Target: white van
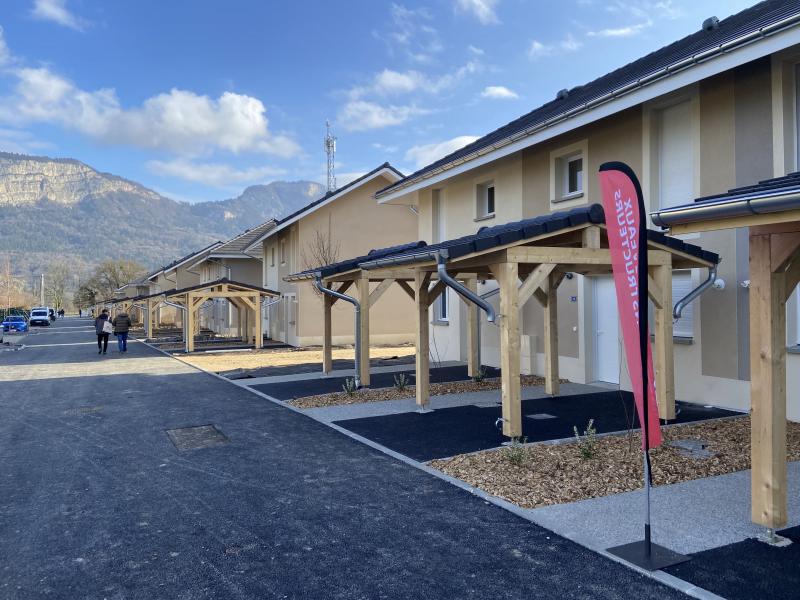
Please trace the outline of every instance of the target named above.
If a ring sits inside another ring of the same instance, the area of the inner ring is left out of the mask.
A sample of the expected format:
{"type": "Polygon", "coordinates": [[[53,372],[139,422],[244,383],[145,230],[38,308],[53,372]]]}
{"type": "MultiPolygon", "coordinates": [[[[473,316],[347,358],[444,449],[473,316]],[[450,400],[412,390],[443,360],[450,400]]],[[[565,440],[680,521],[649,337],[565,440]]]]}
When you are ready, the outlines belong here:
{"type": "Polygon", "coordinates": [[[48,307],[35,307],[31,309],[29,322],[30,326],[41,325],[46,326],[50,326],[50,318],[49,311],[48,307]]]}

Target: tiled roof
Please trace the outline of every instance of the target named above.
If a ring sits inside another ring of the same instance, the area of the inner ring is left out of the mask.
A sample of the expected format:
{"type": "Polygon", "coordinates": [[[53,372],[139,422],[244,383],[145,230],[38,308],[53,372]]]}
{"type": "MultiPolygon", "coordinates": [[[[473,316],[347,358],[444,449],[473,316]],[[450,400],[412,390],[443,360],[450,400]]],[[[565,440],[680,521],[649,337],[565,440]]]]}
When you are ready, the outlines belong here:
{"type": "Polygon", "coordinates": [[[758,194],[776,194],[800,191],[800,172],[794,172],[784,176],[763,180],[751,185],[734,188],[725,193],[697,198],[693,202],[698,203],[725,200],[734,200],[741,197],[757,195],[758,194]]]}
{"type": "Polygon", "coordinates": [[[184,256],[173,261],[167,265],[162,269],[151,274],[150,277],[154,275],[163,271],[168,271],[174,268],[178,265],[194,257],[202,254],[209,251],[213,248],[222,242],[217,241],[197,251],[192,252],[184,256]]]}
{"type": "Polygon", "coordinates": [[[725,43],[759,31],[763,28],[800,13],[800,0],[770,0],[756,5],[720,21],[717,27],[707,31],[702,29],[682,39],[653,52],[584,85],[567,90],[566,94],[559,93],[558,97],[454,152],[426,166],[379,191],[378,195],[384,194],[430,172],[530,130],[546,125],[564,115],[611,94],[622,90],[672,66],[717,48],[725,43]]]}
{"type": "MultiPolygon", "coordinates": [[[[470,254],[536,238],[543,235],[586,224],[604,225],[605,221],[604,211],[600,203],[544,215],[533,218],[480,229],[477,233],[430,245],[420,242],[407,245],[374,250],[366,256],[339,262],[320,269],[304,271],[291,276],[287,279],[309,279],[318,271],[324,277],[357,268],[368,269],[382,267],[382,259],[401,260],[406,264],[430,262],[432,253],[441,250],[446,251],[450,260],[470,254]]],[[[708,262],[716,263],[720,260],[717,254],[654,230],[648,230],[648,240],[708,262]]]]}
{"type": "Polygon", "coordinates": [[[224,278],[221,278],[216,280],[179,289],[170,290],[142,296],[138,296],[132,299],[137,300],[165,296],[171,297],[189,292],[223,284],[228,284],[254,291],[263,292],[278,296],[279,293],[269,289],[224,278]]]}
{"type": "Polygon", "coordinates": [[[248,257],[245,251],[255,240],[275,227],[277,223],[276,219],[271,219],[260,225],[246,231],[225,242],[212,250],[211,254],[215,255],[222,254],[239,254],[244,257],[248,257]]]}

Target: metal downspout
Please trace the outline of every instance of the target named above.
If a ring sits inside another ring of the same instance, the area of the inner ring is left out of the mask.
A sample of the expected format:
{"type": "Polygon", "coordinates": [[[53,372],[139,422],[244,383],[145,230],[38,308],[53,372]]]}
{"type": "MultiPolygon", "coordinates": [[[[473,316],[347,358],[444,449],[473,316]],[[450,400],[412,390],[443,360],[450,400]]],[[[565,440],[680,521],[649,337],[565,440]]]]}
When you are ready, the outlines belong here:
{"type": "Polygon", "coordinates": [[[673,317],[675,321],[679,320],[685,307],[712,286],[716,280],[717,274],[717,266],[716,264],[711,267],[709,267],[708,278],[696,288],[692,290],[684,297],[679,300],[675,305],[673,311],[673,317]]]}
{"type": "Polygon", "coordinates": [[[354,305],[355,309],[355,376],[354,374],[355,385],[357,389],[361,388],[361,380],[360,376],[361,364],[361,325],[360,321],[361,305],[355,298],[323,286],[320,276],[315,276],[314,281],[314,285],[317,290],[326,295],[346,301],[354,305]]]}
{"type": "Polygon", "coordinates": [[[495,323],[497,316],[493,306],[478,295],[474,293],[465,286],[450,276],[446,269],[446,263],[448,259],[448,255],[446,251],[439,251],[437,254],[437,273],[440,280],[466,300],[474,304],[486,313],[487,317],[487,321],[495,323]]]}
{"type": "Polygon", "coordinates": [[[188,355],[189,351],[189,342],[187,332],[188,325],[187,320],[187,307],[181,305],[176,303],[171,302],[167,300],[166,295],[164,295],[162,302],[167,305],[178,309],[182,311],[182,326],[185,349],[185,351],[188,355]]]}

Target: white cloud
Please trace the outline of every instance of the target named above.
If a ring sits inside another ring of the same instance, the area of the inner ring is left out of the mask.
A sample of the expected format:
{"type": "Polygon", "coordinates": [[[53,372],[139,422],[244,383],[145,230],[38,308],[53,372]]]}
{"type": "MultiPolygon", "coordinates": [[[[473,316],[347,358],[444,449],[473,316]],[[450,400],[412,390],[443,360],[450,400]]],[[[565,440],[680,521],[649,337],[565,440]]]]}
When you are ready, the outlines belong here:
{"type": "Polygon", "coordinates": [[[560,51],[563,52],[572,52],[576,51],[582,47],[582,43],[569,33],[565,38],[558,42],[550,44],[545,44],[537,40],[532,40],[527,53],[530,60],[534,60],[553,55],[560,51]]]}
{"type": "Polygon", "coordinates": [[[475,136],[463,135],[446,141],[422,145],[413,146],[405,153],[405,160],[410,160],[415,162],[416,168],[421,168],[475,141],[479,138],[475,136]]]}
{"type": "Polygon", "coordinates": [[[491,99],[518,99],[519,97],[517,93],[510,89],[504,86],[486,86],[481,94],[481,97],[491,99]]]}
{"type": "Polygon", "coordinates": [[[485,54],[485,52],[482,48],[474,46],[475,45],[468,45],[468,50],[472,53],[477,56],[481,56],[485,54]]]}
{"type": "Polygon", "coordinates": [[[481,23],[485,25],[500,23],[494,8],[500,0],[456,0],[456,6],[457,10],[470,13],[481,23]]]}
{"type": "Polygon", "coordinates": [[[12,57],[9,49],[5,40],[4,31],[0,25],[0,66],[6,65],[11,62],[12,57]]]}
{"type": "Polygon", "coordinates": [[[353,100],[345,104],[340,111],[338,117],[338,123],[348,131],[363,131],[388,127],[403,124],[411,118],[425,113],[426,111],[413,105],[390,105],[386,106],[373,102],[362,100],[353,100]]]}
{"type": "Polygon", "coordinates": [[[85,20],[76,16],[69,11],[66,6],[66,0],[35,0],[33,8],[31,12],[33,16],[39,19],[54,22],[60,25],[79,31],[83,31],[87,24],[85,20]]]}
{"type": "Polygon", "coordinates": [[[432,63],[435,55],[443,50],[444,46],[437,29],[431,25],[433,18],[429,10],[425,8],[410,9],[402,5],[392,3],[390,10],[390,18],[393,26],[389,31],[381,32],[373,32],[373,36],[385,42],[391,54],[403,54],[415,62],[422,64],[432,63]]]}
{"type": "Polygon", "coordinates": [[[615,28],[608,28],[595,31],[589,31],[587,35],[591,37],[604,37],[608,38],[621,37],[629,37],[639,33],[652,25],[652,22],[647,22],[634,25],[615,28]]]}
{"type": "Polygon", "coordinates": [[[52,148],[52,144],[38,140],[29,132],[23,130],[15,129],[0,128],[0,151],[27,154],[31,154],[52,148]]]}
{"type": "Polygon", "coordinates": [[[394,145],[389,145],[383,144],[379,142],[372,143],[372,147],[379,151],[383,153],[389,154],[393,154],[398,151],[398,147],[394,145]]]}
{"type": "Polygon", "coordinates": [[[425,83],[425,77],[420,73],[416,71],[399,72],[389,69],[385,69],[376,75],[373,88],[376,93],[387,95],[402,93],[409,93],[416,90],[425,83]]]}
{"type": "Polygon", "coordinates": [[[46,68],[25,68],[15,71],[17,81],[14,94],[0,101],[0,122],[48,122],[77,131],[101,142],[169,151],[186,155],[195,155],[218,149],[236,153],[246,151],[262,152],[284,157],[296,156],[300,150],[296,142],[288,136],[271,134],[264,104],[258,98],[227,92],[215,99],[189,91],[176,89],[148,98],[139,107],[123,108],[113,89],[108,88],[86,91],[46,68]]]}
{"type": "Polygon", "coordinates": [[[430,76],[415,70],[410,70],[401,72],[390,69],[385,69],[375,75],[370,85],[353,87],[347,93],[348,99],[357,100],[369,95],[392,96],[407,94],[418,91],[434,94],[448,91],[468,76],[480,71],[484,68],[479,62],[472,60],[451,72],[436,76],[430,76]]]}
{"type": "Polygon", "coordinates": [[[285,174],[286,171],[267,166],[238,169],[227,164],[215,163],[200,163],[182,159],[169,161],[154,160],[147,163],[147,168],[156,175],[179,178],[187,181],[199,183],[213,187],[222,188],[234,185],[259,183],[267,179],[285,174]]]}

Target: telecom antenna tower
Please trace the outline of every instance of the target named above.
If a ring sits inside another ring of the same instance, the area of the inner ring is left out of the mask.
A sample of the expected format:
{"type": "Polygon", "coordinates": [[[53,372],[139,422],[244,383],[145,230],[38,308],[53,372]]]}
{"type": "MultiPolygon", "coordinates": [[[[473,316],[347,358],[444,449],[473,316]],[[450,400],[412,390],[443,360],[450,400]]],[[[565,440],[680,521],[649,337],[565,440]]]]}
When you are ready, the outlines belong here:
{"type": "Polygon", "coordinates": [[[332,135],[329,121],[326,120],[326,134],[324,141],[325,151],[327,155],[327,192],[333,192],[336,188],[336,180],[334,166],[335,163],[336,137],[332,135]]]}

